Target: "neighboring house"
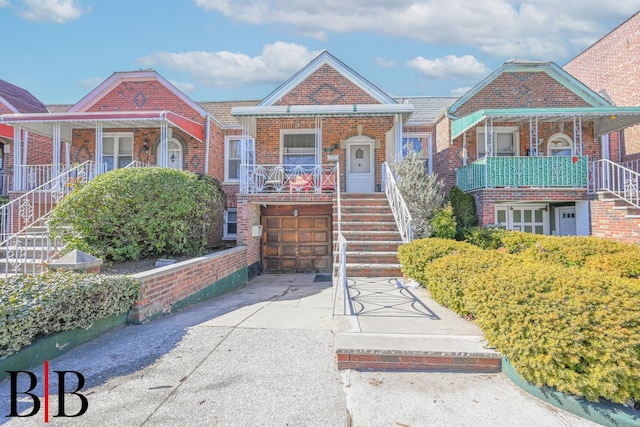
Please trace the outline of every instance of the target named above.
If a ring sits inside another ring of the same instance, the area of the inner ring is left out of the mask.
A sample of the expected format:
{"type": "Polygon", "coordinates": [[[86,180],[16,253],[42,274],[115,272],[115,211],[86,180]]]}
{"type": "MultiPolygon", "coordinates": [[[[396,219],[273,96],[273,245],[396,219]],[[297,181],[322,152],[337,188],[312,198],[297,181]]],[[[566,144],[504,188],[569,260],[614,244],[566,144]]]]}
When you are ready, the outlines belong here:
{"type": "MultiPolygon", "coordinates": [[[[615,106],[640,106],[640,12],[631,17],[566,64],[563,68],[594,91],[599,93],[612,102],[615,106]]],[[[635,126],[610,135],[610,141],[605,141],[610,147],[605,154],[614,162],[627,162],[636,172],[640,172],[640,126],[635,126]]]]}
{"type": "MultiPolygon", "coordinates": [[[[434,152],[434,171],[445,180],[448,188],[455,184],[475,197],[480,225],[492,226],[541,234],[568,235],[589,235],[592,227],[601,217],[589,207],[589,179],[596,175],[589,172],[590,163],[603,157],[601,137],[640,122],[640,107],[614,107],[605,99],[552,62],[513,60],[504,64],[449,107],[436,126],[436,140],[434,152]]],[[[640,229],[636,226],[623,235],[605,236],[640,240],[640,229]]],[[[592,183],[591,192],[601,190],[592,183]]]]}
{"type": "MultiPolygon", "coordinates": [[[[48,113],[48,110],[43,103],[26,90],[0,79],[0,115],[4,114],[21,113],[48,113]]],[[[11,150],[11,146],[14,138],[14,128],[5,124],[0,124],[0,194],[6,195],[12,188],[12,172],[14,161],[13,154],[11,150]]],[[[30,140],[32,148],[31,152],[27,158],[23,157],[20,161],[21,164],[35,165],[41,165],[50,163],[51,158],[46,158],[47,154],[51,153],[51,139],[38,135],[33,135],[30,140]]],[[[36,169],[31,169],[27,175],[35,178],[36,169]]]]}

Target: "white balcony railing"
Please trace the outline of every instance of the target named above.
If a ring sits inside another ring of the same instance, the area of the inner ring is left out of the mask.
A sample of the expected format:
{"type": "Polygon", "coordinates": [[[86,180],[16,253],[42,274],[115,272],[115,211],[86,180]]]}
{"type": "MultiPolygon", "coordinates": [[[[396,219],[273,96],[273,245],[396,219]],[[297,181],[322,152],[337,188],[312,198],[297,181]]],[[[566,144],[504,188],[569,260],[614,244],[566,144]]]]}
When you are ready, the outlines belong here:
{"type": "Polygon", "coordinates": [[[310,193],[335,192],[337,185],[337,165],[240,165],[240,194],[264,193],[310,193]]]}

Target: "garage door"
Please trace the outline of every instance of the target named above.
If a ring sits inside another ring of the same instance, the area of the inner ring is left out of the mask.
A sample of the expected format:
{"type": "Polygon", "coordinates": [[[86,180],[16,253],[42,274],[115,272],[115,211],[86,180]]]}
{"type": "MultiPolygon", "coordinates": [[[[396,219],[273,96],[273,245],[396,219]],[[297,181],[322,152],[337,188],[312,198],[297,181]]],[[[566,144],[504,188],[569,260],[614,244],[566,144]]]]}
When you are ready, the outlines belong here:
{"type": "Polygon", "coordinates": [[[287,272],[306,273],[331,272],[331,215],[313,216],[263,216],[262,220],[263,230],[262,255],[265,272],[280,273],[287,272]]]}

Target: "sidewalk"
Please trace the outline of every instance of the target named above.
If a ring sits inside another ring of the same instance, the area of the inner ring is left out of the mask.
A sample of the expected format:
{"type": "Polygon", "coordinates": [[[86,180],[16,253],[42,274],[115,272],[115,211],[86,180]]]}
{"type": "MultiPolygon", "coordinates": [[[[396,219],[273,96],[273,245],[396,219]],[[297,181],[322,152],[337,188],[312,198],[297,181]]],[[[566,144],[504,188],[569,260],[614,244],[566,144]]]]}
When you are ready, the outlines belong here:
{"type": "MultiPolygon", "coordinates": [[[[589,426],[593,424],[544,403],[526,394],[500,374],[471,374],[432,372],[362,372],[337,369],[334,349],[333,320],[333,289],[330,282],[314,282],[315,275],[264,275],[256,278],[239,290],[141,326],[125,326],[51,361],[51,370],[77,370],[86,376],[87,384],[82,391],[90,402],[87,413],[77,418],[51,418],[50,425],[97,426],[169,426],[182,425],[205,426],[412,426],[589,426]]],[[[396,322],[405,326],[422,317],[390,317],[382,321],[361,313],[358,322],[365,334],[371,332],[374,325],[390,327],[396,322]]],[[[43,425],[42,414],[29,418],[0,418],[0,422],[10,426],[43,425]]],[[[422,302],[442,320],[445,315],[428,301],[422,302]]],[[[9,392],[8,380],[0,383],[0,393],[6,397],[9,392]]],[[[1,399],[0,412],[9,414],[8,399],[1,399]]],[[[52,394],[50,404],[52,417],[57,411],[56,396],[52,394]]],[[[25,398],[21,408],[26,411],[31,403],[25,398]]],[[[422,330],[414,339],[420,346],[422,330]]],[[[67,412],[74,413],[74,406],[70,405],[67,412]]]]}

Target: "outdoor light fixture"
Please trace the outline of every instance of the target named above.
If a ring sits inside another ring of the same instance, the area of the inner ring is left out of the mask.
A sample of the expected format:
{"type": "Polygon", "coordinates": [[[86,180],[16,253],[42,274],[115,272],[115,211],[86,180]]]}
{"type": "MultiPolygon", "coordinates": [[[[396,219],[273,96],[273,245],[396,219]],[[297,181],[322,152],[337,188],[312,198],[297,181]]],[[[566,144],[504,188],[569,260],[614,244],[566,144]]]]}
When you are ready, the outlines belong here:
{"type": "Polygon", "coordinates": [[[145,137],[143,140],[143,150],[146,152],[150,151],[149,150],[148,139],[145,137]]]}

